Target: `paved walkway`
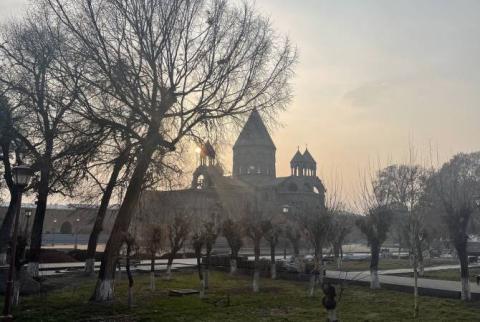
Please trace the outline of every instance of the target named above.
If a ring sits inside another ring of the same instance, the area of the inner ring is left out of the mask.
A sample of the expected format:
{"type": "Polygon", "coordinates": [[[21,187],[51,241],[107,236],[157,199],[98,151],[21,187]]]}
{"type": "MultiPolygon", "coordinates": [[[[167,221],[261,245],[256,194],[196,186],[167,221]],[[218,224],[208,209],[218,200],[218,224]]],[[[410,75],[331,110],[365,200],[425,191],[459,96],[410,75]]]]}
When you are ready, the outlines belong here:
{"type": "MultiPolygon", "coordinates": [[[[452,281],[432,279],[422,278],[418,278],[419,295],[426,295],[451,298],[460,298],[461,292],[461,281],[452,281]]],[[[412,272],[412,269],[398,269],[396,270],[386,270],[381,272],[381,275],[379,270],[379,278],[382,288],[404,291],[409,292],[413,292],[414,280],[412,277],[406,277],[391,275],[387,274],[399,274],[412,272]]],[[[356,272],[328,271],[326,273],[326,277],[334,280],[357,284],[369,284],[371,280],[370,272],[366,271],[356,272]]],[[[480,286],[474,283],[470,283],[470,287],[473,300],[480,300],[480,286]]],[[[436,267],[430,267],[429,271],[441,270],[446,269],[459,268],[459,265],[443,265],[436,267]]]]}

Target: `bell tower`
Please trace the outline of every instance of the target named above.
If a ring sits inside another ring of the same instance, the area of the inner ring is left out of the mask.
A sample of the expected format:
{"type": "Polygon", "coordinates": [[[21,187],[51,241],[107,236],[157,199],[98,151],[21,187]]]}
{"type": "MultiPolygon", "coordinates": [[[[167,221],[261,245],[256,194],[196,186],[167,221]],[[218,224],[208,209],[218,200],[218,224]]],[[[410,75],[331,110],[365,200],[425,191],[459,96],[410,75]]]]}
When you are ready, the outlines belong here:
{"type": "Polygon", "coordinates": [[[276,178],[275,158],[276,148],[260,115],[257,110],[253,110],[242,130],[233,147],[233,176],[254,183],[256,179],[267,178],[276,178]]]}

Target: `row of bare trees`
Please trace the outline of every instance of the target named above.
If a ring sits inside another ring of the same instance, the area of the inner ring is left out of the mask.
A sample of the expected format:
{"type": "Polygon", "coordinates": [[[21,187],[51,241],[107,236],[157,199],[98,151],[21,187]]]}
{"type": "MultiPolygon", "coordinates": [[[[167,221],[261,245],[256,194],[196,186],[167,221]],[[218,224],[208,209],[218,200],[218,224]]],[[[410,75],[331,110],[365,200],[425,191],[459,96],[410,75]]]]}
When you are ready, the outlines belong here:
{"type": "Polygon", "coordinates": [[[480,202],[480,153],[460,153],[437,169],[432,166],[422,166],[415,163],[413,156],[408,163],[389,166],[379,171],[364,181],[358,209],[364,214],[357,221],[357,225],[366,237],[371,250],[371,288],[380,288],[378,276],[379,253],[382,245],[386,240],[391,229],[396,240],[408,248],[413,268],[414,284],[414,317],[417,318],[419,313],[418,290],[418,277],[423,275],[424,258],[434,240],[447,240],[454,248],[460,264],[461,290],[462,299],[468,301],[470,297],[467,245],[469,234],[475,234],[474,223],[478,218],[480,202]]]}
{"type": "MultiPolygon", "coordinates": [[[[147,2],[131,0],[93,1],[43,0],[31,4],[27,14],[21,19],[2,26],[0,45],[0,91],[2,111],[13,122],[2,122],[2,148],[5,173],[8,178],[9,162],[26,162],[39,174],[31,188],[37,206],[30,240],[29,267],[32,275],[37,275],[44,219],[49,196],[56,194],[74,197],[78,195],[78,183],[90,178],[101,191],[100,208],[89,243],[87,271],[92,272],[96,244],[113,191],[120,183],[125,189],[111,234],[106,246],[93,298],[97,301],[107,301],[113,298],[115,266],[141,192],[157,168],[173,167],[175,161],[167,158],[183,141],[201,136],[207,132],[221,132],[236,120],[246,117],[254,108],[267,115],[286,106],[291,94],[289,83],[297,54],[287,38],[280,37],[272,28],[267,18],[260,16],[250,4],[235,4],[222,0],[176,0],[147,2]]],[[[2,225],[2,240],[9,240],[11,211],[2,225]]],[[[2,254],[6,244],[2,241],[2,254]]]]}

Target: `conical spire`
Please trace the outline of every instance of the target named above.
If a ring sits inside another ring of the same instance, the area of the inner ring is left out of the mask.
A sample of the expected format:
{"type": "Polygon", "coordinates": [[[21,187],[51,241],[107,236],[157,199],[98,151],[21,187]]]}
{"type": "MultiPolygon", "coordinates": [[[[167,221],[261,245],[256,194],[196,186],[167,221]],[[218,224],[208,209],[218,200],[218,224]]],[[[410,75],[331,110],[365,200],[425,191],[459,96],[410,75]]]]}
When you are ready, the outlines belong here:
{"type": "Polygon", "coordinates": [[[308,148],[306,148],[305,153],[304,151],[303,157],[305,161],[305,162],[309,163],[313,163],[311,164],[316,165],[316,162],[308,150],[308,148]]]}
{"type": "Polygon", "coordinates": [[[293,157],[290,162],[292,166],[295,164],[303,163],[305,161],[304,157],[300,152],[298,149],[297,151],[293,157]]]}
{"type": "Polygon", "coordinates": [[[234,149],[241,146],[259,146],[270,147],[275,149],[275,146],[262,119],[260,115],[255,108],[250,115],[239,136],[234,145],[234,149]]]}

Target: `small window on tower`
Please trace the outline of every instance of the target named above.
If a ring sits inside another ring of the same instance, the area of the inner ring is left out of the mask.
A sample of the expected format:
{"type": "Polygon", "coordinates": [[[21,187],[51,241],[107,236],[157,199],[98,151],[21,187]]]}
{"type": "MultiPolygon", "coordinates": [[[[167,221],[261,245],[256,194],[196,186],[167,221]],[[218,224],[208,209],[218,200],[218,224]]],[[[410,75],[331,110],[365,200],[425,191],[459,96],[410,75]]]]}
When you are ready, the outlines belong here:
{"type": "Polygon", "coordinates": [[[255,165],[254,167],[253,165],[249,167],[247,171],[247,174],[251,174],[255,173],[255,165]]]}

